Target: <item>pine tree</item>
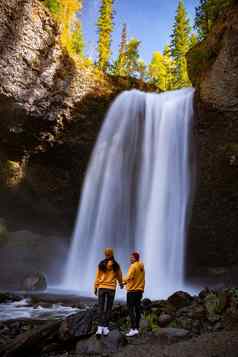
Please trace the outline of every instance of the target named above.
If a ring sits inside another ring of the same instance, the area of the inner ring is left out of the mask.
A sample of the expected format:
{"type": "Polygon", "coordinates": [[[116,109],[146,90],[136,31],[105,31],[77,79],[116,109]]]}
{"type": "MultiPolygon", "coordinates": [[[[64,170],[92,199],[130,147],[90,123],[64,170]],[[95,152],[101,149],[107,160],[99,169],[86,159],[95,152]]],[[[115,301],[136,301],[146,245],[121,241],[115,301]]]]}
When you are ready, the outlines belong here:
{"type": "Polygon", "coordinates": [[[199,38],[202,39],[206,37],[209,32],[219,16],[223,13],[226,8],[234,4],[238,0],[200,0],[200,5],[196,8],[195,27],[199,35],[199,38]]]}
{"type": "Polygon", "coordinates": [[[124,24],[123,25],[121,36],[119,52],[118,57],[114,63],[113,68],[113,74],[120,76],[125,76],[127,75],[125,66],[126,64],[126,58],[127,40],[127,26],[128,25],[124,24]]]}
{"type": "Polygon", "coordinates": [[[187,70],[186,54],[190,47],[190,34],[191,30],[189,22],[183,0],[179,0],[178,6],[175,19],[175,23],[173,27],[172,39],[171,43],[172,55],[175,61],[176,67],[176,87],[180,88],[191,85],[188,77],[187,70]]]}
{"type": "Polygon", "coordinates": [[[79,20],[76,20],[74,26],[71,37],[71,46],[72,52],[82,57],[83,57],[84,45],[84,41],[83,37],[82,28],[81,24],[79,20]]]}
{"type": "Polygon", "coordinates": [[[195,46],[198,42],[198,36],[194,33],[193,32],[190,38],[190,46],[191,48],[195,46]]]}
{"type": "Polygon", "coordinates": [[[165,66],[166,70],[165,87],[166,90],[170,90],[174,89],[175,79],[175,64],[172,58],[171,54],[171,50],[169,46],[170,45],[165,45],[163,53],[163,62],[165,66]]]}
{"type": "Polygon", "coordinates": [[[102,70],[106,71],[107,67],[108,67],[109,61],[111,55],[111,51],[112,33],[114,24],[113,23],[113,14],[114,16],[113,7],[113,0],[102,0],[101,6],[100,9],[100,15],[97,22],[98,34],[99,35],[98,42],[98,65],[102,70]]]}
{"type": "Polygon", "coordinates": [[[140,60],[139,51],[139,47],[141,42],[137,39],[135,38],[133,38],[127,43],[126,48],[126,61],[125,65],[126,73],[128,76],[136,76],[137,73],[139,68],[139,58],[140,60]]]}

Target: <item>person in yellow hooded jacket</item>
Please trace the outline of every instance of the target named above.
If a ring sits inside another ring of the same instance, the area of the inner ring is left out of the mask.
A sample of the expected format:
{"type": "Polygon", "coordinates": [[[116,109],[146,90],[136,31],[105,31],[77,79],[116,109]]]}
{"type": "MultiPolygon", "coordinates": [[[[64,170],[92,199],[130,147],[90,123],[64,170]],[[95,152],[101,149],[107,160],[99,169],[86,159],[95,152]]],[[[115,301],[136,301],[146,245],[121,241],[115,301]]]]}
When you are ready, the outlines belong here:
{"type": "Polygon", "coordinates": [[[100,262],[97,269],[95,282],[94,286],[95,290],[95,295],[99,296],[98,297],[99,313],[99,325],[97,329],[96,336],[104,335],[109,335],[109,321],[111,313],[114,300],[117,283],[118,281],[122,289],[123,287],[122,274],[120,266],[114,258],[113,248],[106,248],[104,252],[105,254],[105,259],[100,262]]]}
{"type": "Polygon", "coordinates": [[[140,256],[138,252],[133,252],[130,257],[131,264],[129,268],[128,273],[125,279],[122,280],[127,289],[127,300],[128,312],[130,317],[131,323],[131,327],[130,331],[126,335],[127,337],[131,337],[139,334],[139,328],[141,313],[141,301],[143,294],[145,286],[145,275],[144,264],[140,260],[140,256]]]}

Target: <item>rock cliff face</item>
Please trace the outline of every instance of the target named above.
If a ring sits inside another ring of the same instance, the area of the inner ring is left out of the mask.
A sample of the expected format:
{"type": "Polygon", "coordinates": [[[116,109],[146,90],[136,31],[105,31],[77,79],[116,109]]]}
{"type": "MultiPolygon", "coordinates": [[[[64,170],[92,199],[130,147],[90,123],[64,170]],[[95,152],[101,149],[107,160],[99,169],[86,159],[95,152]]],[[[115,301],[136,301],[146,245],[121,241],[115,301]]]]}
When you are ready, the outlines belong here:
{"type": "Polygon", "coordinates": [[[238,264],[238,226],[237,221],[238,209],[238,85],[238,5],[226,12],[218,22],[206,40],[200,43],[188,53],[188,62],[190,77],[197,90],[195,101],[197,117],[195,128],[195,133],[197,140],[198,181],[190,231],[188,254],[191,266],[211,266],[224,267],[238,264]]]}
{"type": "Polygon", "coordinates": [[[59,29],[49,13],[38,0],[2,0],[0,4],[0,164],[0,217],[4,217],[14,225],[18,222],[20,228],[31,225],[43,228],[52,226],[57,230],[71,230],[78,203],[80,188],[90,154],[103,118],[109,104],[118,92],[128,88],[144,86],[139,81],[129,82],[125,80],[108,78],[91,67],[75,63],[64,50],[60,43],[59,29]]]}

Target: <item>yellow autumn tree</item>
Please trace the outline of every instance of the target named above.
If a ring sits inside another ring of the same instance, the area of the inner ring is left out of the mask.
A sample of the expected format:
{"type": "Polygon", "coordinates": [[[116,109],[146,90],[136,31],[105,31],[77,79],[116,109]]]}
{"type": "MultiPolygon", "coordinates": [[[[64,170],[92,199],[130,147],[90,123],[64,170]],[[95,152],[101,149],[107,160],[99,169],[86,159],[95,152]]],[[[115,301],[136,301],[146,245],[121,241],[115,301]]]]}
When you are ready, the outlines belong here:
{"type": "Polygon", "coordinates": [[[61,41],[64,47],[66,47],[71,54],[75,53],[82,55],[83,44],[83,40],[82,29],[79,17],[79,13],[82,8],[82,0],[44,0],[44,3],[49,9],[57,21],[60,27],[61,35],[61,41]]]}
{"type": "Polygon", "coordinates": [[[59,0],[60,6],[60,10],[58,15],[61,26],[61,40],[63,45],[70,50],[71,50],[72,34],[73,30],[74,22],[78,21],[76,17],[77,13],[81,10],[82,4],[82,0],[59,0]]]}

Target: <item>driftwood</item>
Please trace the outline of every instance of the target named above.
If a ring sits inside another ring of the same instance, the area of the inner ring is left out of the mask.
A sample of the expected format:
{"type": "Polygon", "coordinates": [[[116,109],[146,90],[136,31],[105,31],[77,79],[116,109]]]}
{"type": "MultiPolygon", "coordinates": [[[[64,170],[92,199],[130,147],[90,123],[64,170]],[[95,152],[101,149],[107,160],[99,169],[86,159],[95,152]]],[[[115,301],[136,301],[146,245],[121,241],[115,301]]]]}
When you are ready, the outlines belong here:
{"type": "Polygon", "coordinates": [[[33,355],[41,351],[43,347],[47,344],[47,341],[52,340],[58,336],[59,328],[61,324],[61,321],[51,321],[53,322],[48,322],[42,326],[36,327],[30,331],[23,333],[18,336],[11,342],[5,345],[1,346],[0,351],[0,357],[10,357],[23,356],[25,357],[29,355],[33,355]]]}

